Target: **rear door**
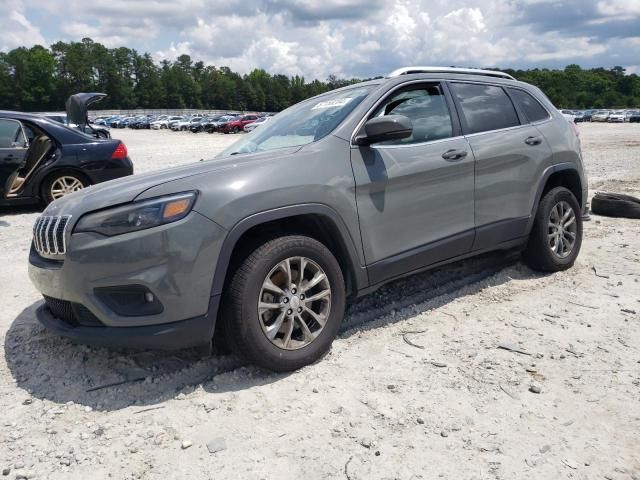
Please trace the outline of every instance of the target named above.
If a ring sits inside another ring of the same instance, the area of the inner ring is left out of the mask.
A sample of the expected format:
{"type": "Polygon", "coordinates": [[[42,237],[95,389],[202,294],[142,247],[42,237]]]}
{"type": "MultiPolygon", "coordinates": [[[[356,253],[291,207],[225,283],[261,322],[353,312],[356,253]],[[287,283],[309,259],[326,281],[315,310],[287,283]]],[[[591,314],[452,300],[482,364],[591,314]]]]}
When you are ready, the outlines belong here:
{"type": "Polygon", "coordinates": [[[19,169],[23,166],[28,146],[22,123],[16,120],[4,118],[0,118],[0,198],[6,197],[10,189],[12,181],[17,174],[19,169]]]}
{"type": "Polygon", "coordinates": [[[540,179],[544,170],[551,162],[552,152],[546,140],[534,123],[530,123],[515,107],[511,97],[503,86],[471,82],[450,82],[449,86],[455,100],[465,135],[475,157],[475,223],[477,230],[473,249],[478,250],[492,247],[525,236],[540,179]]]}

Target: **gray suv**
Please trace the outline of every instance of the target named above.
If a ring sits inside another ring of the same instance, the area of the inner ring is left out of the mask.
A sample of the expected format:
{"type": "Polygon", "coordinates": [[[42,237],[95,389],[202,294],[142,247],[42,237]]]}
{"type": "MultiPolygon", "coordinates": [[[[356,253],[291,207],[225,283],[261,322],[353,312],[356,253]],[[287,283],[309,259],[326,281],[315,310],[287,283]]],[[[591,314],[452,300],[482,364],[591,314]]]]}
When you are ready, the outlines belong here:
{"type": "Polygon", "coordinates": [[[213,338],[257,365],[277,371],[293,370],[315,361],[328,350],[339,329],[348,297],[366,294],[393,279],[487,251],[519,248],[526,263],[536,270],[551,272],[571,268],[580,250],[587,188],[577,133],[540,90],[500,72],[423,67],[398,69],[387,77],[339,89],[294,105],[240,140],[212,160],[97,185],[53,202],[36,222],[29,262],[30,278],[45,298],[37,313],[39,321],[54,332],[84,342],[115,346],[172,349],[211,345],[213,338]]]}

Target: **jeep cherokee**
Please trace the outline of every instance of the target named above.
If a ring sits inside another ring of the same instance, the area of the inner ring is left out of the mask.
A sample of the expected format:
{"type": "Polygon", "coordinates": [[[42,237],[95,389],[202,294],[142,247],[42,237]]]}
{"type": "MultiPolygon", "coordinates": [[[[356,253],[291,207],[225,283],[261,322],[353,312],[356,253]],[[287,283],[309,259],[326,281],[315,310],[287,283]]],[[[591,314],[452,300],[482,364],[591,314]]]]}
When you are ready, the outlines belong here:
{"type": "Polygon", "coordinates": [[[39,321],[54,332],[80,341],[108,345],[170,349],[210,345],[214,336],[253,363],[277,371],[293,370],[317,360],[328,350],[341,325],[347,297],[366,293],[393,279],[487,251],[519,248],[526,263],[536,270],[552,272],[571,268],[580,250],[587,189],[577,132],[539,89],[496,71],[411,66],[394,72],[389,76],[332,91],[292,106],[209,161],[108,182],[54,201],[36,221],[29,261],[30,278],[45,297],[37,312],[39,321]]]}

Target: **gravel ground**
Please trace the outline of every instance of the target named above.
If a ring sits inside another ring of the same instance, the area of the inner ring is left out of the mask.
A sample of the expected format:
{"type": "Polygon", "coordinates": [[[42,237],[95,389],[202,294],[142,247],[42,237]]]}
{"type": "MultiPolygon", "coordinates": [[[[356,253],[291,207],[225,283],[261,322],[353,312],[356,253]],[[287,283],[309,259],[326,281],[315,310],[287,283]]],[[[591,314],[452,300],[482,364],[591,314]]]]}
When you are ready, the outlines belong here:
{"type": "MultiPolygon", "coordinates": [[[[273,479],[293,478],[396,479],[454,478],[459,479],[640,479],[640,222],[594,216],[585,226],[583,249],[574,269],[548,276],[532,272],[511,255],[491,254],[393,283],[351,304],[343,330],[329,354],[318,363],[288,375],[269,374],[246,365],[230,355],[203,359],[190,350],[171,354],[117,351],[76,345],[46,332],[33,317],[40,298],[28,281],[26,269],[30,230],[38,209],[0,209],[0,260],[2,267],[0,345],[0,474],[12,478],[74,479],[79,478],[188,478],[273,479]],[[497,346],[513,346],[519,353],[497,346]]],[[[640,125],[585,124],[580,126],[591,189],[640,194],[640,125]]],[[[129,130],[113,132],[126,142],[138,173],[210,157],[234,140],[232,136],[129,130]]]]}

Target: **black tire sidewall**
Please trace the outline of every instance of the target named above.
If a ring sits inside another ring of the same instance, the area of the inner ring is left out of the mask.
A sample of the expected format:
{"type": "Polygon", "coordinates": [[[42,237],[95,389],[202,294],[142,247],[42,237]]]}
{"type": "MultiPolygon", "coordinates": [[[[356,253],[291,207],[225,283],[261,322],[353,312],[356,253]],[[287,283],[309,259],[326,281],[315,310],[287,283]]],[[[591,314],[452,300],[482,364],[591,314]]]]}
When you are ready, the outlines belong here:
{"type": "MultiPolygon", "coordinates": [[[[235,294],[234,305],[236,314],[228,328],[238,329],[235,333],[230,332],[236,339],[235,343],[240,349],[242,354],[256,364],[275,371],[290,371],[311,363],[326,353],[339,330],[344,314],[346,296],[342,273],[339,265],[329,250],[320,243],[307,237],[292,237],[275,240],[279,243],[261,254],[258,260],[250,266],[248,275],[232,288],[235,294]],[[304,256],[314,261],[323,269],[329,280],[331,288],[331,311],[324,328],[318,337],[311,344],[296,350],[284,350],[273,344],[263,332],[257,310],[258,299],[264,280],[273,267],[288,257],[304,256]]],[[[267,245],[274,244],[270,241],[267,245]]],[[[247,261],[251,261],[251,255],[247,261]]]]}
{"type": "Polygon", "coordinates": [[[572,192],[563,187],[557,187],[546,193],[540,202],[527,247],[524,254],[526,262],[534,269],[545,271],[557,271],[569,269],[575,262],[581,248],[583,233],[583,228],[580,205],[572,192]],[[565,258],[558,257],[550,249],[548,243],[548,223],[552,209],[561,201],[567,202],[574,211],[577,227],[576,242],[570,255],[565,258]]]}
{"type": "Polygon", "coordinates": [[[598,193],[592,198],[591,205],[591,209],[594,214],[612,217],[617,217],[635,219],[640,219],[640,199],[628,195],[605,193],[598,193]]]}

